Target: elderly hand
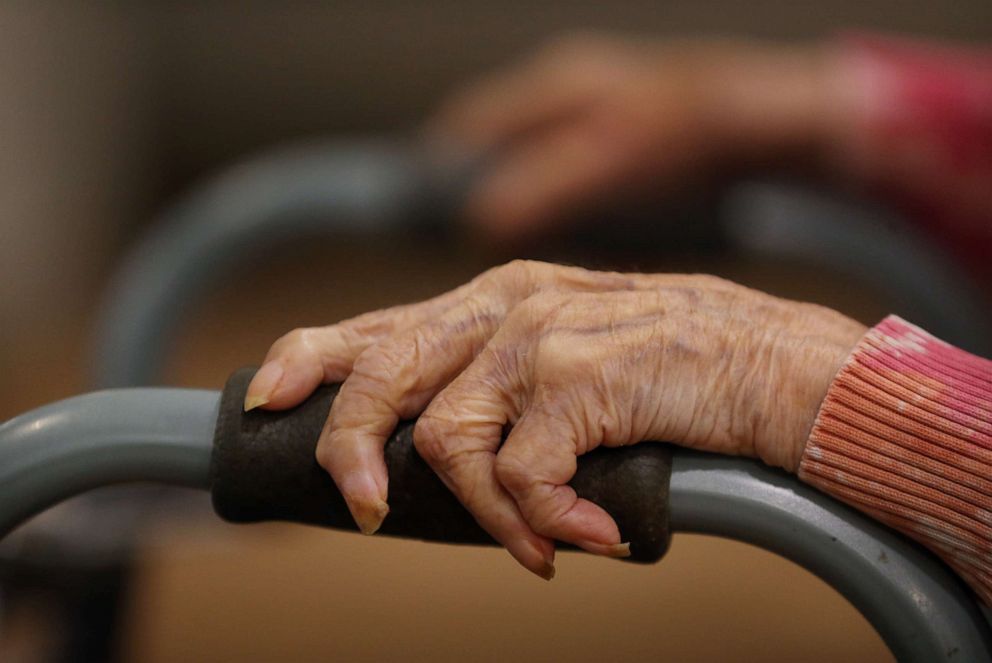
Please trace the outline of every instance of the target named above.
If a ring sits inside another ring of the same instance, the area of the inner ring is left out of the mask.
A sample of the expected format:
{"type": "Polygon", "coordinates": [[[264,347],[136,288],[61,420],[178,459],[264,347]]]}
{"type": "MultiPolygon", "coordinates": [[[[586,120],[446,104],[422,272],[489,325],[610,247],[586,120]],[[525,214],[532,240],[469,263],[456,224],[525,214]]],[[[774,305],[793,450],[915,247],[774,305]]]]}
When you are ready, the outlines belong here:
{"type": "Polygon", "coordinates": [[[249,388],[244,407],[287,408],[298,404],[322,382],[344,381],[318,443],[317,460],[331,474],[363,532],[374,533],[388,512],[383,445],[399,420],[421,415],[415,430],[416,448],[481,525],[526,568],[548,579],[554,574],[554,539],[569,542],[591,552],[616,557],[629,553],[612,518],[598,506],[577,496],[567,484],[576,470],[576,457],[601,445],[620,446],[647,440],[665,440],[707,451],[756,457],[794,471],[820,403],[837,371],[866,328],[827,308],[783,300],[710,276],[605,273],[535,262],[514,262],[486,272],[464,286],[429,301],[370,313],[327,327],[295,330],[275,342],[249,388]]]}
{"type": "Polygon", "coordinates": [[[818,46],[775,46],[712,40],[656,42],[586,34],[557,39],[522,64],[494,74],[462,90],[443,104],[428,125],[428,133],[442,145],[451,143],[491,156],[491,163],[468,197],[467,217],[494,237],[518,238],[544,230],[591,206],[639,195],[652,195],[732,164],[754,165],[812,153],[836,142],[828,138],[840,105],[830,61],[818,46]]]}

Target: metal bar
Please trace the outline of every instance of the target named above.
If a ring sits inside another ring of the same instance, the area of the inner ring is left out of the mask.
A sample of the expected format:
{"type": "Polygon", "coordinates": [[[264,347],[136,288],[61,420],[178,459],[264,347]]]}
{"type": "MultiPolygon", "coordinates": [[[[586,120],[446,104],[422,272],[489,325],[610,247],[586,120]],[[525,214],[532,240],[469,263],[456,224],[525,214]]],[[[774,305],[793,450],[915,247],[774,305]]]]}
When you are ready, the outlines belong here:
{"type": "Polygon", "coordinates": [[[852,277],[884,296],[892,310],[949,342],[972,352],[988,356],[992,351],[992,322],[984,296],[962,268],[947,254],[933,247],[933,242],[921,231],[886,209],[863,201],[850,201],[806,187],[778,182],[745,182],[731,189],[723,202],[723,230],[731,244],[741,251],[766,259],[790,259],[803,264],[820,265],[832,271],[852,277]]]}
{"type": "MultiPolygon", "coordinates": [[[[409,226],[417,212],[434,203],[450,212],[484,161],[453,157],[447,167],[429,163],[411,147],[382,141],[355,141],[272,151],[229,170],[168,211],[125,261],[108,290],[98,330],[94,372],[97,387],[145,386],[155,383],[185,313],[199,301],[209,285],[235,263],[269,251],[287,238],[309,233],[354,232],[368,237],[409,226]]],[[[948,341],[979,354],[991,352],[992,324],[980,297],[958,267],[900,221],[891,219],[881,210],[845,203],[793,185],[749,182],[729,190],[724,206],[722,228],[731,246],[762,257],[788,258],[821,265],[859,278],[894,302],[895,310],[948,341]]]]}
{"type": "MultiPolygon", "coordinates": [[[[797,481],[794,477],[751,461],[677,450],[671,484],[671,517],[674,530],[718,535],[754,544],[792,560],[824,579],[859,608],[902,662],[919,663],[950,658],[975,662],[992,661],[992,636],[981,612],[960,581],[931,554],[882,525],[797,481]]],[[[207,489],[213,436],[220,395],[212,391],[144,388],[98,392],[73,398],[26,413],[0,426],[0,536],[41,510],[71,496],[102,485],[132,481],[155,481],[207,489]]]]}
{"type": "Polygon", "coordinates": [[[856,606],[881,635],[899,661],[916,663],[949,659],[980,662],[992,660],[992,632],[967,587],[932,554],[883,525],[817,491],[785,473],[749,460],[682,451],[675,454],[670,503],[673,530],[715,535],[749,543],[786,557],[822,578],[856,606]]]}
{"type": "Polygon", "coordinates": [[[232,168],[170,209],[126,259],[112,281],[100,315],[92,371],[98,388],[154,385],[178,328],[212,283],[235,264],[257,259],[292,238],[314,233],[351,232],[368,237],[409,224],[409,216],[421,203],[426,205],[433,189],[410,149],[380,141],[308,146],[274,151],[232,168]]]}
{"type": "Polygon", "coordinates": [[[148,481],[207,489],[209,485],[209,466],[219,402],[219,392],[198,390],[145,388],[96,392],[53,403],[0,424],[0,537],[31,516],[67,498],[97,487],[125,482],[148,481]]]}

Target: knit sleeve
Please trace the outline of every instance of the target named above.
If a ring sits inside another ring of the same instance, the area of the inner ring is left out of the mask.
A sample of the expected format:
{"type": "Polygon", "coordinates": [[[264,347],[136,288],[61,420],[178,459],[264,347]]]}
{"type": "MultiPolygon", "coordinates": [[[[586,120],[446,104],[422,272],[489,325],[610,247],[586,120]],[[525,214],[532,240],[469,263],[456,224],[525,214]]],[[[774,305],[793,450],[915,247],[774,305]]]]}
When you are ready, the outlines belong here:
{"type": "Polygon", "coordinates": [[[951,45],[899,37],[861,33],[842,36],[837,42],[838,61],[852,102],[852,131],[840,142],[843,166],[873,193],[890,201],[981,279],[992,278],[992,263],[987,259],[992,249],[992,56],[992,50],[986,46],[951,45]]]}
{"type": "Polygon", "coordinates": [[[936,553],[970,585],[986,605],[992,606],[992,361],[962,351],[893,315],[866,333],[836,377],[820,409],[800,463],[799,478],[913,538],[936,553]]]}

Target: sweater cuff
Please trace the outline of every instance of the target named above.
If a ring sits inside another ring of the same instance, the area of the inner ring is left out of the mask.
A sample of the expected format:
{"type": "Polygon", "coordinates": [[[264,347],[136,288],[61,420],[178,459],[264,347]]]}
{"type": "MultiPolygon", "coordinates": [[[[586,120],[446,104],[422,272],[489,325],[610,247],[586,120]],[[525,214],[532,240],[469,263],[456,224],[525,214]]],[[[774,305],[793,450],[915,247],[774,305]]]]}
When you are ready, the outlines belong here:
{"type": "Polygon", "coordinates": [[[835,378],[820,409],[803,454],[798,473],[801,480],[891,526],[935,552],[966,581],[986,605],[992,606],[992,362],[958,349],[893,315],[867,332],[835,378]]]}

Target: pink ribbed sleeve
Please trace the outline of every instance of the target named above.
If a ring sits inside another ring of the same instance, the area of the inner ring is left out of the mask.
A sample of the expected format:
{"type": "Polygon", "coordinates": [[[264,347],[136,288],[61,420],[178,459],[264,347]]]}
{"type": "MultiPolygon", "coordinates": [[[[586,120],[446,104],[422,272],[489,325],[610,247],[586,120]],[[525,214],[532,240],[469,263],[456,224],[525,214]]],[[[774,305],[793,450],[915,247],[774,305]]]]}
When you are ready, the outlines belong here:
{"type": "Polygon", "coordinates": [[[822,405],[801,460],[799,478],[910,536],[935,552],[967,582],[987,605],[992,606],[992,361],[962,351],[893,315],[866,333],[836,377],[822,405]]]}

